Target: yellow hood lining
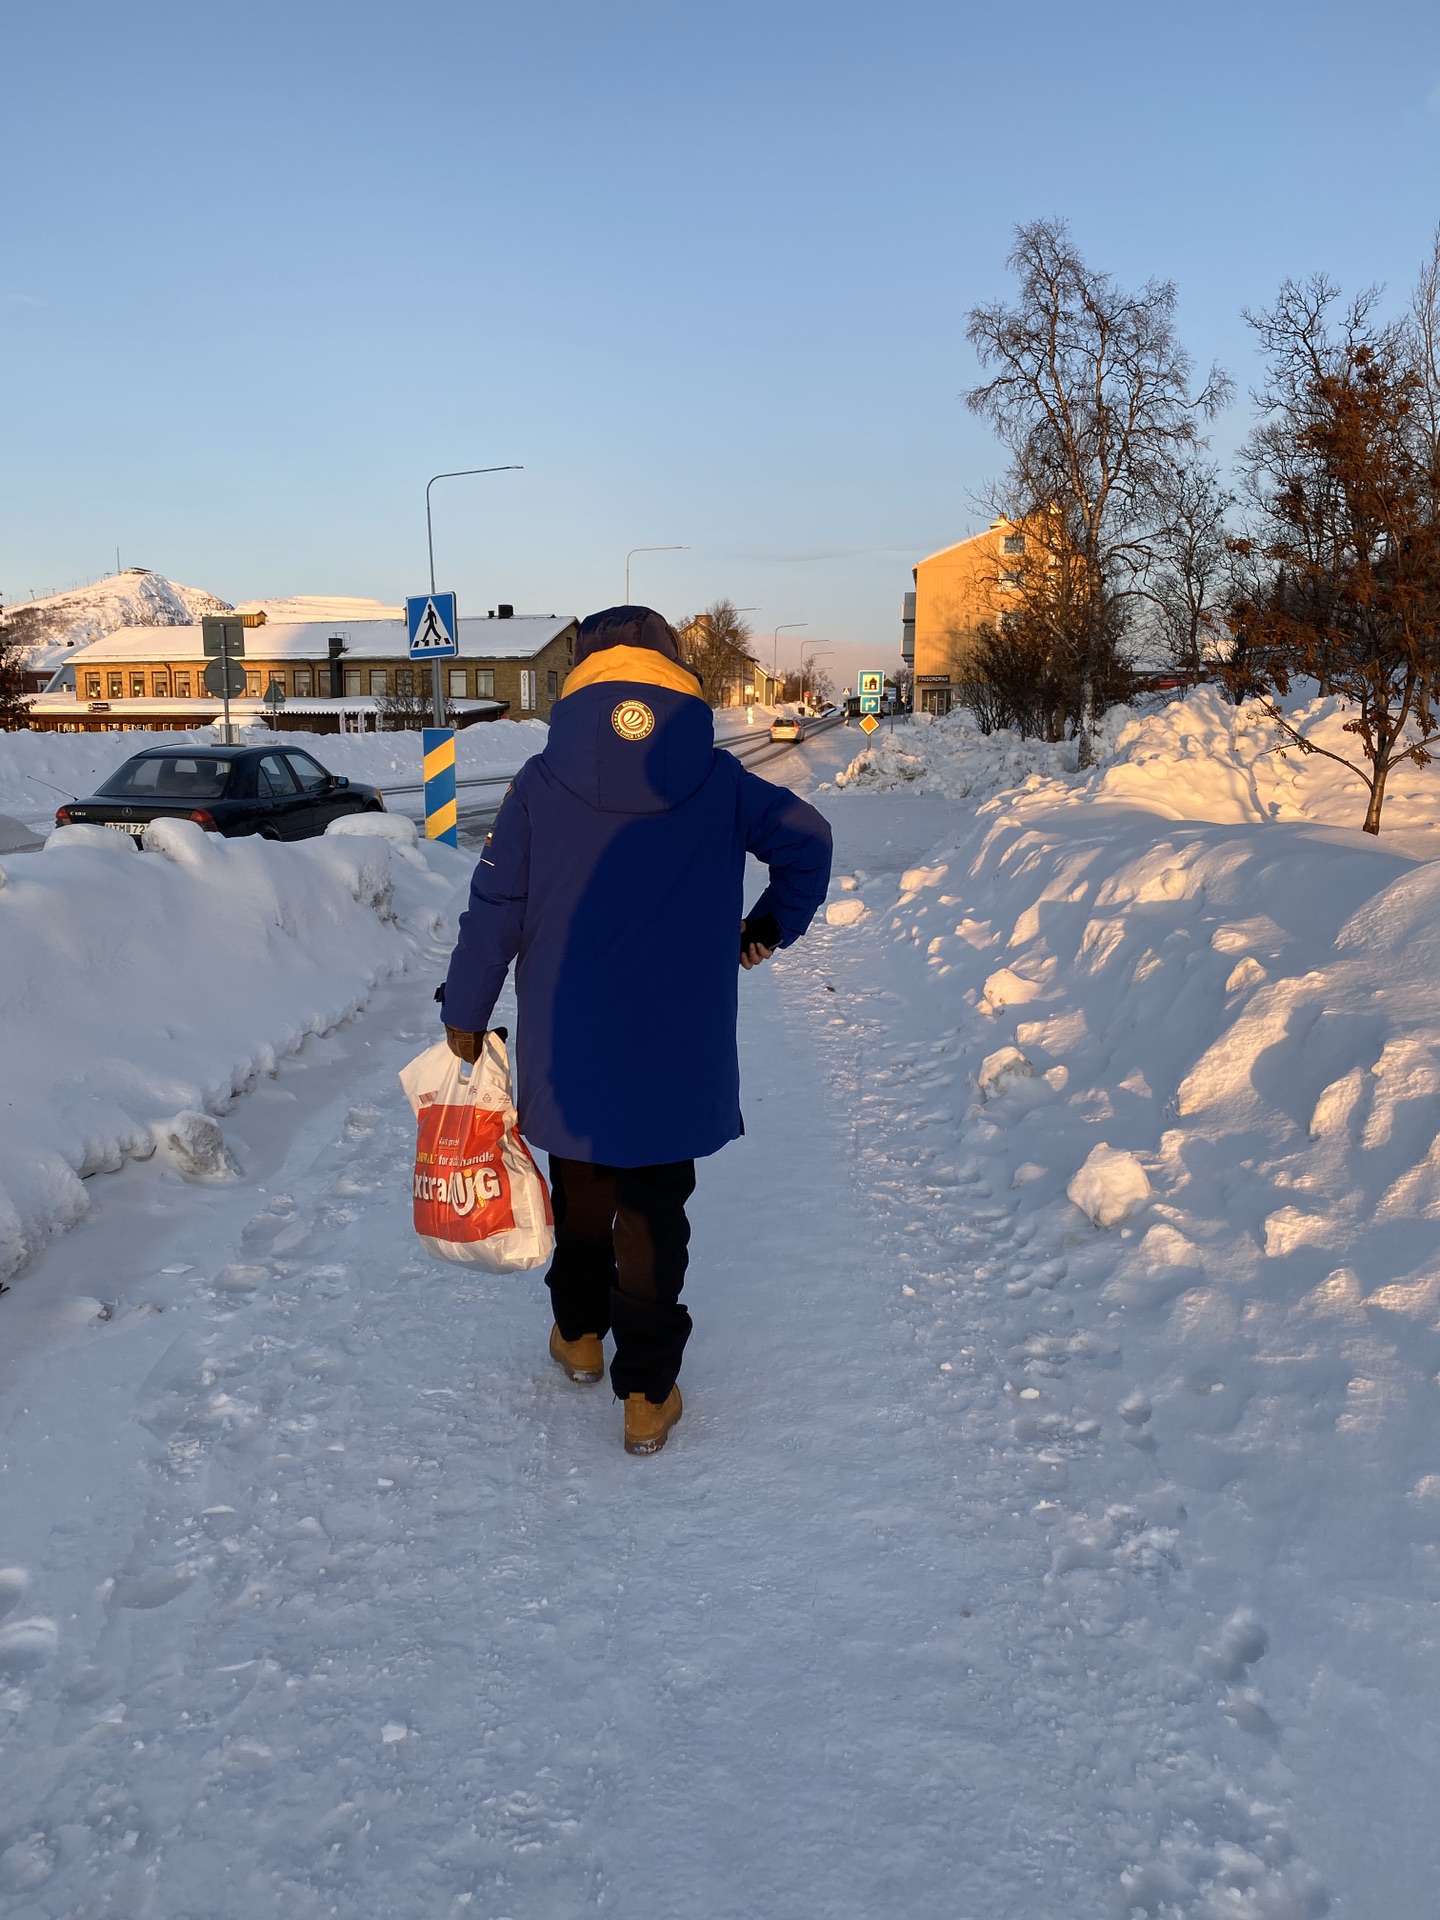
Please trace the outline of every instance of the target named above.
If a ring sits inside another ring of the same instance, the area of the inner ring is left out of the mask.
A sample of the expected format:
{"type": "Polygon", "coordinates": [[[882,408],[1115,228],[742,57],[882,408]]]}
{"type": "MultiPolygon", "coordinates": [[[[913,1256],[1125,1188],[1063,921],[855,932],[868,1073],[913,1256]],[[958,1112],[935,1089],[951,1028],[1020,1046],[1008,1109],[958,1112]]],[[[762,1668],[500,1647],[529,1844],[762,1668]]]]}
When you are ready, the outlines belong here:
{"type": "Polygon", "coordinates": [[[600,650],[591,655],[568,674],[564,684],[564,695],[598,684],[629,682],[662,687],[703,699],[701,683],[696,676],[678,664],[649,648],[620,645],[600,650]]]}

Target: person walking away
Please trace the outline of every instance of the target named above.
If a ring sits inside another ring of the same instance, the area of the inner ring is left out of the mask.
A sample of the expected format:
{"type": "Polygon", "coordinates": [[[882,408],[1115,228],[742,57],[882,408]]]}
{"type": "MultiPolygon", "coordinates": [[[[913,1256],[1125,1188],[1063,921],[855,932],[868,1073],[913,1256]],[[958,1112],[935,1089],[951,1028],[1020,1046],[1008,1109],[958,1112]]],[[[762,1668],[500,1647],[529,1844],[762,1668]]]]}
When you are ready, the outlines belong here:
{"type": "Polygon", "coordinates": [[[548,1152],[558,1242],[547,1278],[554,1314],[549,1353],[576,1382],[603,1378],[605,1335],[614,1332],[611,1384],[624,1406],[625,1447],[632,1453],[658,1452],[683,1409],[677,1381],[692,1320],[680,1297],[687,1269],[695,1164],[742,1133],[737,1042],[738,975],[804,935],[828,888],[832,841],[827,821],[793,792],[764,781],[714,744],[713,715],[664,618],[646,607],[614,607],[585,619],[545,748],[517,773],[478,862],[442,996],[448,1043],[463,1060],[476,1058],[512,960],[516,963],[518,1112],[521,1134],[548,1152]],[[743,916],[746,854],[768,865],[769,883],[743,916]]]}

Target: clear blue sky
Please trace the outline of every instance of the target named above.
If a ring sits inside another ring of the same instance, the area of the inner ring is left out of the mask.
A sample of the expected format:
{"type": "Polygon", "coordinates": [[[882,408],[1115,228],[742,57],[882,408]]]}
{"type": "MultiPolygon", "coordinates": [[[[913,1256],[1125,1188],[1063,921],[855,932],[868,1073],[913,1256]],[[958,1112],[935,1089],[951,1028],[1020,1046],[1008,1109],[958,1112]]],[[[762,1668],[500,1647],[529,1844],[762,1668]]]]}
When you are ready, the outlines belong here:
{"type": "MultiPolygon", "coordinates": [[[[1016,220],[1063,214],[1089,258],[1130,280],[1174,276],[1191,350],[1254,378],[1240,307],[1267,302],[1283,275],[1324,267],[1344,283],[1408,288],[1440,212],[1440,9],[1408,0],[1051,4],[1012,9],[894,0],[885,5],[583,0],[126,4],[54,0],[7,14],[0,281],[0,590],[8,602],[137,562],[229,596],[344,591],[394,599],[425,584],[423,481],[437,469],[518,460],[527,471],[436,488],[437,568],[467,610],[582,611],[620,599],[627,546],[684,541],[691,551],[637,560],[633,594],[677,615],[723,593],[757,607],[759,630],[787,620],[893,659],[910,561],[974,528],[996,451],[958,398],[975,373],[963,338],[966,307],[1007,288],[1003,259],[1016,220]]],[[[1220,424],[1224,446],[1244,431],[1240,411],[1220,424]]]]}

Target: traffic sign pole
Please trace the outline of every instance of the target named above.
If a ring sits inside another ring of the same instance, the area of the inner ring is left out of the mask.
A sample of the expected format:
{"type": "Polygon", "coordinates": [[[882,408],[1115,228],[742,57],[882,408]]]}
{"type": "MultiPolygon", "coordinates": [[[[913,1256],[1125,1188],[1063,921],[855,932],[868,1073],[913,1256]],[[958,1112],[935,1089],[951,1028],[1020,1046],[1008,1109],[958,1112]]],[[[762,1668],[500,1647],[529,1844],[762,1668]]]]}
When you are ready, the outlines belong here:
{"type": "Polygon", "coordinates": [[[244,669],[235,667],[234,662],[244,656],[244,619],[205,615],[202,619],[202,648],[211,661],[205,671],[205,682],[212,692],[219,692],[223,701],[223,726],[226,746],[235,744],[230,714],[230,700],[233,692],[244,691],[244,669]],[[239,687],[232,683],[238,674],[239,687]]]}

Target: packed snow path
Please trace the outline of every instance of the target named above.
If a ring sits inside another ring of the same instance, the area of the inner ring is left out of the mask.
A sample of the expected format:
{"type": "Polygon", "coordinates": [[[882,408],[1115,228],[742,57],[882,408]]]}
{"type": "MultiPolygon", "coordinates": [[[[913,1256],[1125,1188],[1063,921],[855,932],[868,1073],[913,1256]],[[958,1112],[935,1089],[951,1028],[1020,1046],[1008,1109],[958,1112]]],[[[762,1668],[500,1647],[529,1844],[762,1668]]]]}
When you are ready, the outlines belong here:
{"type": "MultiPolygon", "coordinates": [[[[173,1920],[459,1915],[548,1920],[593,1909],[700,1920],[943,1915],[952,1920],[1068,1920],[1134,1912],[1163,1920],[1295,1920],[1326,1908],[1293,1772],[1250,1679],[1266,1648],[1259,1622],[1217,1612],[1194,1572],[1186,1507],[1151,1461],[1119,1316],[1100,1296],[1112,1248],[1099,1238],[1056,1247],[1019,1212],[1007,1162],[954,1157],[954,1042],[900,972],[876,976],[873,951],[826,932],[742,984],[748,1137],[701,1170],[684,1420],[659,1459],[627,1459],[609,1389],[573,1387],[543,1355],[548,1319],[540,1278],[476,1278],[417,1257],[407,1227],[411,1129],[393,1075],[432,1031],[431,975],[381,990],[366,1014],[285,1064],[224,1122],[247,1175],[238,1186],[194,1187],[134,1165],[2,1306],[15,1337],[1,1382],[6,1439],[0,1510],[0,1882],[13,1920],[125,1914],[173,1920]]],[[[1399,1914],[1411,1890],[1403,1857],[1375,1871],[1399,1914]]]]}

